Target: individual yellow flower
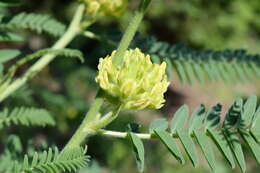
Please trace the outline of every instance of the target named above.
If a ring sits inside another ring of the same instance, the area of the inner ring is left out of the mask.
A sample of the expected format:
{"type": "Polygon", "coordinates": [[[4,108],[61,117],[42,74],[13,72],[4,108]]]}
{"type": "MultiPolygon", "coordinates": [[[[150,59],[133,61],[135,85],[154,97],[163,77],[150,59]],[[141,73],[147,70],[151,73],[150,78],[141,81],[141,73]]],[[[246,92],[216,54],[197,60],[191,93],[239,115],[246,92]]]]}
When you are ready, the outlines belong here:
{"type": "Polygon", "coordinates": [[[166,63],[164,62],[161,64],[153,64],[150,59],[150,56],[143,53],[137,48],[133,50],[127,50],[124,55],[124,62],[121,68],[116,67],[112,63],[112,59],[116,52],[117,51],[113,51],[111,56],[108,56],[99,60],[98,70],[98,74],[96,78],[96,82],[99,83],[100,87],[110,95],[118,99],[121,104],[123,109],[158,109],[162,107],[165,101],[164,98],[164,93],[166,92],[169,85],[165,71],[166,67],[166,63]]]}
{"type": "Polygon", "coordinates": [[[84,0],[87,6],[87,10],[86,8],[88,14],[93,17],[98,15],[115,16],[120,16],[125,10],[127,6],[128,0],[84,0]]]}

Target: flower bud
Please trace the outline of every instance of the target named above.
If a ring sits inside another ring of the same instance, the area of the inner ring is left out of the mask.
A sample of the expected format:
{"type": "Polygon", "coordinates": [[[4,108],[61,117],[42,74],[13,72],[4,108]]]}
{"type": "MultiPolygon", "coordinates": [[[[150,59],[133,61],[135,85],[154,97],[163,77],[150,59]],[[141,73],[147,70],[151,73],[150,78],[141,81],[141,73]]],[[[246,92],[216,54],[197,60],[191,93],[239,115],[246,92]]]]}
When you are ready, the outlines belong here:
{"type": "Polygon", "coordinates": [[[86,4],[87,8],[86,10],[87,10],[88,15],[94,17],[98,15],[113,16],[118,16],[122,15],[122,14],[126,9],[128,2],[128,0],[84,0],[86,4]]]}
{"type": "Polygon", "coordinates": [[[162,107],[165,101],[164,98],[164,93],[166,92],[169,85],[165,71],[166,67],[166,63],[164,62],[161,64],[153,64],[151,61],[150,56],[143,53],[137,48],[133,50],[127,50],[124,55],[124,62],[121,68],[116,67],[112,63],[112,59],[117,51],[113,51],[111,56],[108,56],[99,60],[98,70],[98,74],[96,78],[96,82],[99,83],[100,87],[110,95],[118,99],[123,109],[146,109],[144,108],[153,109],[158,109],[162,107]]]}

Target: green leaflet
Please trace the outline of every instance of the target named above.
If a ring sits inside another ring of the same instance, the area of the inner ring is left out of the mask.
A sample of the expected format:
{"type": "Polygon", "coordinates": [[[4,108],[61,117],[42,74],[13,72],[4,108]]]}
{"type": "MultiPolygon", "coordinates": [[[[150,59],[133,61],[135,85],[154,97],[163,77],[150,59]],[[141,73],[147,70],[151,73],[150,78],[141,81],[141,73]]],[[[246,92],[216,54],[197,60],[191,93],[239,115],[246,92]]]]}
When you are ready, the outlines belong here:
{"type": "Polygon", "coordinates": [[[171,123],[171,133],[176,133],[177,130],[180,130],[184,128],[189,115],[188,116],[189,110],[187,105],[184,105],[178,109],[174,115],[172,120],[171,123]]]}
{"type": "Polygon", "coordinates": [[[191,63],[192,62],[186,61],[188,62],[183,63],[184,67],[187,71],[187,75],[189,79],[189,83],[192,84],[194,84],[196,80],[196,77],[194,72],[193,67],[191,63]]]}
{"type": "Polygon", "coordinates": [[[182,143],[184,148],[188,155],[192,163],[195,168],[198,167],[199,164],[198,163],[196,151],[195,145],[192,139],[188,133],[188,131],[185,131],[177,130],[177,133],[181,142],[182,143]]]}
{"type": "Polygon", "coordinates": [[[185,71],[183,66],[181,62],[182,61],[177,61],[173,63],[175,64],[174,65],[177,72],[180,80],[182,84],[187,83],[188,83],[188,78],[185,71]]]}
{"type": "Polygon", "coordinates": [[[197,131],[199,130],[195,130],[193,131],[196,138],[205,156],[205,157],[209,164],[212,170],[215,171],[216,169],[216,161],[214,155],[213,149],[212,147],[212,143],[210,143],[210,141],[206,134],[203,132],[197,131]]]}
{"type": "Polygon", "coordinates": [[[217,128],[219,124],[221,119],[220,116],[222,108],[223,107],[219,104],[215,105],[214,107],[210,108],[210,109],[207,114],[205,120],[205,124],[207,129],[213,129],[217,128]]]}
{"type": "Polygon", "coordinates": [[[244,128],[248,127],[251,123],[255,112],[256,111],[257,103],[257,97],[255,96],[251,96],[246,102],[243,107],[243,108],[240,124],[240,128],[244,128]]]}
{"type": "Polygon", "coordinates": [[[50,147],[48,151],[45,151],[41,154],[36,153],[33,155],[32,162],[30,163],[27,155],[24,156],[23,164],[19,165],[21,164],[16,163],[14,166],[14,173],[19,173],[23,172],[28,173],[36,173],[34,172],[44,173],[48,172],[49,173],[53,173],[69,171],[69,172],[74,171],[75,171],[80,168],[86,166],[89,160],[89,157],[85,155],[87,150],[80,147],[76,147],[64,151],[60,153],[57,148],[53,149],[51,148],[50,147]]]}
{"type": "Polygon", "coordinates": [[[235,163],[233,157],[232,152],[229,145],[228,144],[227,140],[225,140],[225,138],[221,132],[219,131],[215,131],[211,129],[208,129],[208,131],[211,137],[218,148],[222,153],[223,155],[226,159],[230,165],[233,170],[235,167],[235,163]]]}
{"type": "Polygon", "coordinates": [[[155,119],[154,122],[153,120],[149,127],[149,132],[152,134],[154,130],[163,131],[165,131],[168,127],[168,121],[164,118],[157,118],[159,119],[155,119]]]}
{"type": "Polygon", "coordinates": [[[4,63],[16,57],[20,54],[20,51],[15,49],[4,49],[0,50],[0,63],[4,63]]]}
{"type": "Polygon", "coordinates": [[[194,69],[197,77],[202,84],[206,83],[207,77],[206,78],[206,73],[204,72],[202,66],[204,65],[201,63],[197,63],[199,64],[194,64],[194,69]]]}
{"type": "Polygon", "coordinates": [[[169,133],[165,131],[161,131],[156,129],[155,131],[154,129],[154,132],[159,138],[167,148],[178,161],[182,164],[186,163],[185,162],[185,161],[180,150],[175,141],[169,133]]]}
{"type": "Polygon", "coordinates": [[[172,81],[173,79],[173,73],[174,69],[172,64],[170,62],[169,58],[166,58],[165,61],[167,63],[166,70],[167,76],[169,81],[172,81]]]}
{"type": "Polygon", "coordinates": [[[0,42],[20,42],[24,41],[24,38],[17,34],[11,32],[5,31],[0,31],[0,42]]]}
{"type": "Polygon", "coordinates": [[[259,165],[260,163],[260,147],[259,145],[254,139],[248,131],[244,130],[239,130],[239,132],[242,137],[249,147],[258,163],[259,165]]]}
{"type": "Polygon", "coordinates": [[[192,130],[198,129],[202,127],[203,127],[203,121],[205,117],[205,107],[204,105],[200,105],[199,107],[195,109],[195,110],[192,114],[191,118],[189,122],[189,132],[190,134],[194,131],[192,130]]]}
{"type": "Polygon", "coordinates": [[[241,122],[240,121],[243,105],[243,100],[240,98],[238,98],[229,110],[224,121],[223,126],[223,132],[227,141],[242,171],[245,172],[246,168],[246,166],[241,144],[240,144],[238,136],[231,130],[235,129],[240,126],[241,122]]]}
{"type": "Polygon", "coordinates": [[[224,133],[225,136],[231,149],[232,150],[239,165],[239,166],[244,173],[246,170],[245,156],[244,155],[241,144],[238,142],[240,142],[238,137],[233,133],[228,130],[225,130],[224,133]]]}
{"type": "Polygon", "coordinates": [[[215,166],[215,160],[212,147],[211,146],[209,142],[210,142],[208,137],[206,136],[205,131],[200,131],[203,126],[203,121],[205,117],[205,107],[204,105],[200,105],[192,114],[192,116],[189,122],[189,134],[194,134],[204,154],[206,159],[208,162],[210,166],[213,171],[216,169],[215,166]]]}
{"type": "Polygon", "coordinates": [[[138,168],[139,172],[143,172],[144,168],[144,149],[143,142],[133,133],[132,132],[128,132],[128,137],[129,137],[133,147],[135,155],[138,168]]]}
{"type": "Polygon", "coordinates": [[[21,107],[17,108],[19,107],[15,108],[11,111],[8,111],[8,109],[4,109],[4,111],[0,112],[0,129],[6,126],[15,125],[19,125],[28,126],[32,125],[33,126],[42,126],[51,125],[51,126],[55,125],[55,122],[49,112],[43,109],[31,108],[21,107]]]}
{"type": "Polygon", "coordinates": [[[255,112],[252,124],[252,129],[251,127],[250,131],[253,135],[259,144],[260,142],[260,125],[259,127],[260,121],[260,106],[259,106],[256,112],[255,112]]]}

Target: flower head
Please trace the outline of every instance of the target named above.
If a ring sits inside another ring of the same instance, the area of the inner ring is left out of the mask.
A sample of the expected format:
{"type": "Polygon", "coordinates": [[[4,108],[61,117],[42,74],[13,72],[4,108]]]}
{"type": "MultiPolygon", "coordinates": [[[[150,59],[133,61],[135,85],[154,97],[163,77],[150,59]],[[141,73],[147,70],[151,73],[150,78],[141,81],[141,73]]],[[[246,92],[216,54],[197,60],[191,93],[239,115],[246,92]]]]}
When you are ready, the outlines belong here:
{"type": "Polygon", "coordinates": [[[98,69],[99,70],[96,79],[102,89],[112,96],[118,99],[122,105],[122,109],[142,109],[146,108],[151,109],[158,109],[162,107],[165,101],[164,98],[164,94],[166,91],[169,84],[165,71],[166,67],[166,63],[164,62],[161,64],[153,64],[150,59],[150,56],[143,54],[138,48],[133,50],[127,50],[124,55],[124,62],[121,68],[116,67],[112,63],[112,59],[116,52],[117,51],[113,51],[111,56],[107,56],[105,59],[101,58],[99,62],[98,69]]]}
{"type": "Polygon", "coordinates": [[[110,16],[120,16],[125,10],[126,9],[128,0],[84,0],[87,6],[87,13],[91,16],[103,15],[110,16]]]}

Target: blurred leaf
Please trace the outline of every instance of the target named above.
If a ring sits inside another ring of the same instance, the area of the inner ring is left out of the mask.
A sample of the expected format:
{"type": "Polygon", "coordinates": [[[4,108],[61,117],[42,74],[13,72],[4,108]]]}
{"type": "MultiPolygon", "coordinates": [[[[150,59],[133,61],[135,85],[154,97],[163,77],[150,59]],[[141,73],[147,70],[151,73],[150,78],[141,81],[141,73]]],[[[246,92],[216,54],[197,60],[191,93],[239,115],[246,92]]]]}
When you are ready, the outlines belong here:
{"type": "Polygon", "coordinates": [[[15,49],[3,49],[5,50],[0,50],[0,63],[4,63],[16,57],[20,54],[20,51],[15,49]]]}
{"type": "Polygon", "coordinates": [[[260,121],[260,105],[254,115],[253,123],[252,124],[251,132],[258,141],[256,142],[260,143],[260,125],[259,127],[260,121]]]}
{"type": "Polygon", "coordinates": [[[0,42],[20,42],[24,41],[23,37],[22,37],[19,35],[11,32],[1,31],[0,32],[0,42]]]}
{"type": "Polygon", "coordinates": [[[256,110],[257,104],[257,97],[255,96],[251,96],[246,102],[243,107],[243,110],[241,118],[241,124],[239,125],[243,126],[240,128],[245,128],[250,125],[253,118],[254,114],[256,110]]]}

